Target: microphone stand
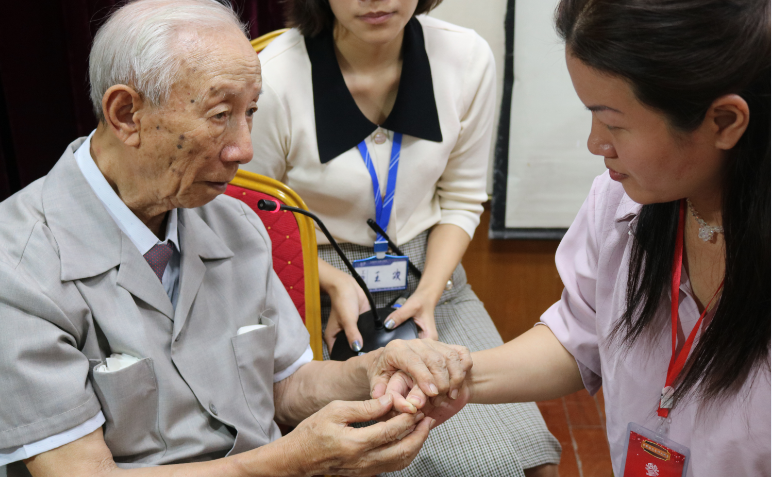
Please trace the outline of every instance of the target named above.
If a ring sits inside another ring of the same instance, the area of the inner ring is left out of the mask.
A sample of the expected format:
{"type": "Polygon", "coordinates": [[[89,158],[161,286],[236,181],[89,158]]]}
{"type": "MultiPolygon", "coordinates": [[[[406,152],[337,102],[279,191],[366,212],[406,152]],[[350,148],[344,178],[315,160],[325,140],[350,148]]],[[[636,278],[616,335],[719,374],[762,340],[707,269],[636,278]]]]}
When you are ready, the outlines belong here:
{"type": "Polygon", "coordinates": [[[363,291],[370,306],[370,310],[360,315],[357,324],[364,341],[361,352],[355,352],[351,349],[343,331],[339,332],[332,350],[330,350],[330,357],[334,360],[345,361],[351,357],[381,348],[394,339],[415,339],[419,336],[417,328],[413,319],[408,319],[399,326],[390,331],[384,327],[385,318],[395,310],[391,307],[377,308],[374,299],[365,282],[356,271],[326,227],[320,219],[312,213],[302,209],[281,204],[271,200],[261,199],[257,205],[260,210],[274,212],[281,210],[287,210],[307,216],[316,222],[350,272],[357,283],[363,291]]]}

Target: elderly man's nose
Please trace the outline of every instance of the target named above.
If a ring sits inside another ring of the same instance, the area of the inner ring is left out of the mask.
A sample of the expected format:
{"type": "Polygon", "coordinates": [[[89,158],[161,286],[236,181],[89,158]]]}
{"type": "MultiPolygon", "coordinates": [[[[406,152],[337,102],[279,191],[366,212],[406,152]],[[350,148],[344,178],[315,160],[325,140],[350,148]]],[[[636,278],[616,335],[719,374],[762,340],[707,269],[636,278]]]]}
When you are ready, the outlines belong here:
{"type": "Polygon", "coordinates": [[[245,142],[242,141],[238,141],[240,142],[230,144],[223,149],[221,153],[221,158],[223,162],[236,162],[240,164],[245,164],[252,160],[253,152],[250,140],[245,142]]]}
{"type": "Polygon", "coordinates": [[[237,162],[241,164],[246,164],[252,159],[253,153],[249,126],[245,121],[243,124],[239,125],[238,130],[234,134],[232,140],[229,145],[224,148],[221,153],[221,159],[225,162],[237,162]]]}

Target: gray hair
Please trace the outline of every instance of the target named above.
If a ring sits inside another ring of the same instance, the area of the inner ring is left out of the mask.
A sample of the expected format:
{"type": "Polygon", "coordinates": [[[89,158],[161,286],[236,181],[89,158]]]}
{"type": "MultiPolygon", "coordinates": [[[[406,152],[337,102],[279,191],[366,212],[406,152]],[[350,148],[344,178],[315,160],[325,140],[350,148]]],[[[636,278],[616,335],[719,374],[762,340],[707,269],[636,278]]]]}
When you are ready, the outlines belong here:
{"type": "Polygon", "coordinates": [[[212,29],[235,27],[247,35],[246,25],[242,23],[227,0],[140,0],[129,3],[117,10],[97,32],[89,57],[90,99],[98,120],[103,122],[102,99],[108,89],[117,84],[129,85],[139,93],[153,106],[162,106],[168,98],[171,86],[179,79],[180,67],[183,59],[176,44],[180,32],[207,28],[212,29]]]}

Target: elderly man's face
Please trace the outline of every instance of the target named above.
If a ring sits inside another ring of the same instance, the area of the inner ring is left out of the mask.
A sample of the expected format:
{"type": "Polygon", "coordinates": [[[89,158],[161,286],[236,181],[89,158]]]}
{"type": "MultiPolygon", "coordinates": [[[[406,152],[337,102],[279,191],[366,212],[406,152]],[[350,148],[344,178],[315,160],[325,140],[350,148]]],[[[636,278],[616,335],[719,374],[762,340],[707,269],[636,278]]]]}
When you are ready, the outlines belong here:
{"type": "Polygon", "coordinates": [[[142,187],[150,201],[169,207],[196,207],[206,204],[224,191],[229,181],[233,179],[240,164],[249,162],[253,155],[250,137],[253,115],[257,109],[257,100],[261,88],[260,65],[258,58],[247,39],[235,29],[231,31],[184,36],[182,53],[186,57],[180,81],[174,85],[167,103],[159,108],[152,108],[141,120],[141,141],[139,152],[142,187]]]}

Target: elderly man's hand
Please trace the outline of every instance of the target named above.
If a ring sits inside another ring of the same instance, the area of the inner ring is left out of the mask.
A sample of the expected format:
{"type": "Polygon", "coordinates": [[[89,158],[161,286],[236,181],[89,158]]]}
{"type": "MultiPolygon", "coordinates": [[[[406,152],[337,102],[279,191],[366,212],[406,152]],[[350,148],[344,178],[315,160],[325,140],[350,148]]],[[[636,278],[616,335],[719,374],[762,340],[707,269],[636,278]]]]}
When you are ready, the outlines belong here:
{"type": "MultiPolygon", "coordinates": [[[[437,405],[447,395],[454,401],[458,398],[464,386],[466,375],[472,366],[472,360],[468,349],[462,346],[446,344],[429,339],[405,341],[396,340],[389,343],[386,347],[367,354],[371,361],[367,368],[372,398],[378,398],[386,394],[393,377],[397,383],[402,377],[398,372],[403,371],[403,376],[411,378],[411,385],[408,390],[414,385],[422,392],[409,395],[405,400],[406,393],[392,392],[395,410],[401,412],[415,413],[417,408],[423,405],[427,397],[435,400],[437,405]]],[[[396,389],[393,382],[392,389],[396,389]]]]}
{"type": "Polygon", "coordinates": [[[383,417],[393,409],[392,393],[388,393],[377,399],[358,402],[334,401],[302,422],[283,440],[290,445],[286,452],[295,463],[297,475],[336,474],[350,476],[367,476],[401,469],[409,465],[418,453],[427,438],[434,421],[420,412],[416,414],[399,414],[386,421],[364,428],[352,428],[348,424],[369,421],[383,417]]]}
{"type": "MultiPolygon", "coordinates": [[[[465,382],[454,399],[450,399],[444,395],[439,395],[431,398],[426,396],[423,392],[415,383],[412,377],[401,370],[392,376],[389,382],[386,390],[386,394],[392,394],[394,399],[399,399],[400,396],[406,396],[408,401],[423,413],[434,420],[432,428],[440,425],[451,418],[463,408],[471,399],[471,394],[470,389],[465,382]]],[[[394,410],[386,416],[391,417],[397,414],[398,410],[394,410]]]]}

